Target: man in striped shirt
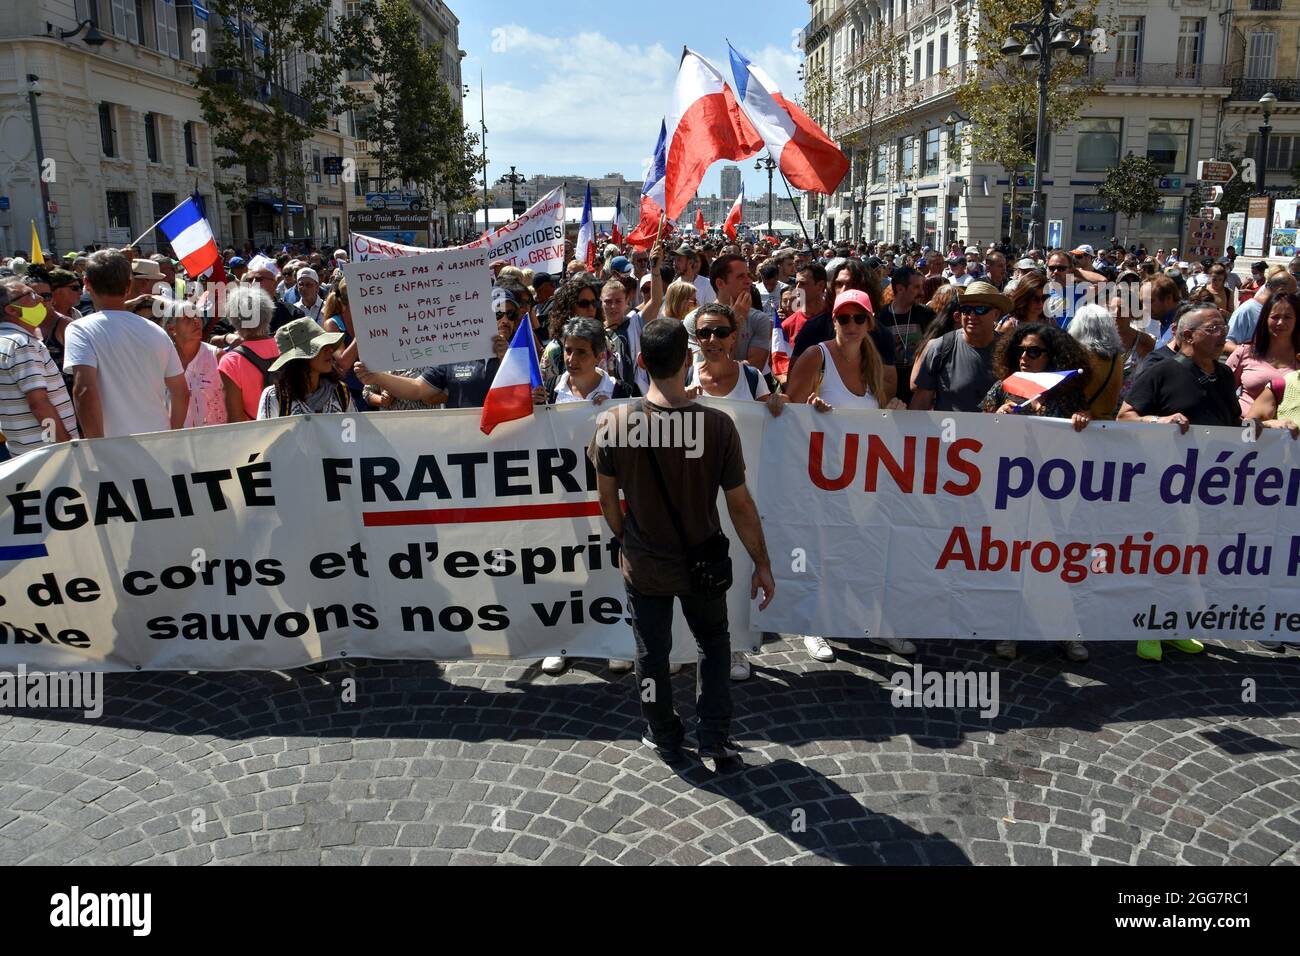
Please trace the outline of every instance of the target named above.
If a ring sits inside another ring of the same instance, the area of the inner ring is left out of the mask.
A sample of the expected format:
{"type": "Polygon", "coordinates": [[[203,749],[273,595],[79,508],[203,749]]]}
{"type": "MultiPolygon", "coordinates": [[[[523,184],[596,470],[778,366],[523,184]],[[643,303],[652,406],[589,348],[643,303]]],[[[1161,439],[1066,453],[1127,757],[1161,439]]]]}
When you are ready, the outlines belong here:
{"type": "Polygon", "coordinates": [[[50,442],[60,442],[79,437],[73,406],[62,378],[37,330],[46,315],[41,298],[20,277],[0,278],[0,426],[9,455],[15,456],[50,442]]]}

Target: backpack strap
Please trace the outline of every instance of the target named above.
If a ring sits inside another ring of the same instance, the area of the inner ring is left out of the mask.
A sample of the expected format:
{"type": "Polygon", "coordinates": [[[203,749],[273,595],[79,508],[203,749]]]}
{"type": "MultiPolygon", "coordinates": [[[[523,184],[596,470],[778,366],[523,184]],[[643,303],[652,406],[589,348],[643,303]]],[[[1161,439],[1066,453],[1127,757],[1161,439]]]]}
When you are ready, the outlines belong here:
{"type": "Polygon", "coordinates": [[[742,364],[741,369],[747,382],[748,387],[752,398],[757,398],[757,391],[760,374],[758,370],[746,364],[742,364]]]}
{"type": "Polygon", "coordinates": [[[229,350],[242,357],[255,367],[263,377],[264,386],[271,383],[267,380],[272,360],[263,358],[252,350],[246,344],[242,343],[229,350]]]}
{"type": "Polygon", "coordinates": [[[1096,390],[1088,399],[1084,406],[1085,409],[1090,409],[1095,401],[1104,391],[1109,382],[1113,377],[1118,358],[1118,354],[1111,357],[1110,364],[1106,378],[1096,390]]]}
{"type": "Polygon", "coordinates": [[[1274,395],[1278,405],[1280,408],[1285,390],[1285,376],[1276,376],[1269,382],[1269,386],[1274,395]]]}

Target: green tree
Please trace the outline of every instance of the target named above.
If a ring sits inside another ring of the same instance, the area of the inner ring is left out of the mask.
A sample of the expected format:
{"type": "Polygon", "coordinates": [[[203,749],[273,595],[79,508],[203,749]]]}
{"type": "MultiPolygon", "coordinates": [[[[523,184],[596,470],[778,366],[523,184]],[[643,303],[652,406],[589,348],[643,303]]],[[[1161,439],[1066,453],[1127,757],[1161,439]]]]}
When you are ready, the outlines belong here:
{"type": "Polygon", "coordinates": [[[333,18],[330,0],[211,0],[209,10],[223,19],[220,25],[214,16],[209,23],[209,63],[197,72],[194,82],[203,115],[212,132],[219,167],[227,176],[219,185],[231,210],[241,207],[262,184],[270,184],[282,202],[280,232],[286,237],[290,200],[304,198],[308,161],[307,147],[315,129],[324,129],[330,120],[360,105],[360,97],[342,81],[343,70],[365,60],[368,52],[359,43],[365,32],[357,16],[333,18]],[[260,45],[249,32],[250,24],[257,32],[260,45]]]}
{"type": "MultiPolygon", "coordinates": [[[[1017,236],[1016,173],[1035,164],[1038,96],[1038,61],[1005,56],[1000,51],[1013,23],[1033,21],[1041,15],[1042,0],[972,0],[958,19],[958,33],[968,38],[971,61],[948,69],[956,85],[955,94],[960,109],[971,121],[962,124],[963,145],[969,145],[975,161],[999,164],[1008,172],[1012,187],[1011,236],[1017,236]]],[[[1046,126],[1049,134],[1075,123],[1088,99],[1102,91],[1103,81],[1088,78],[1088,59],[1060,52],[1053,54],[1047,93],[1046,126]]],[[[1078,0],[1068,12],[1071,20],[1079,24],[1096,23],[1097,0],[1078,0]]]]}
{"type": "MultiPolygon", "coordinates": [[[[1161,195],[1156,184],[1162,173],[1158,165],[1144,156],[1137,156],[1130,152],[1110,170],[1098,191],[1103,200],[1104,208],[1109,212],[1122,215],[1129,219],[1144,213],[1154,212],[1160,207],[1161,195]]],[[[1125,245],[1129,241],[1125,235],[1125,245]]]]}
{"type": "Polygon", "coordinates": [[[473,151],[478,139],[466,129],[459,103],[454,97],[442,70],[443,51],[440,46],[426,47],[421,44],[420,22],[408,0],[367,0],[362,9],[369,19],[371,42],[370,68],[374,79],[374,109],[362,135],[372,142],[371,153],[378,159],[380,180],[414,184],[433,204],[444,203],[452,216],[454,205],[474,189],[473,177],[482,168],[473,151]]]}

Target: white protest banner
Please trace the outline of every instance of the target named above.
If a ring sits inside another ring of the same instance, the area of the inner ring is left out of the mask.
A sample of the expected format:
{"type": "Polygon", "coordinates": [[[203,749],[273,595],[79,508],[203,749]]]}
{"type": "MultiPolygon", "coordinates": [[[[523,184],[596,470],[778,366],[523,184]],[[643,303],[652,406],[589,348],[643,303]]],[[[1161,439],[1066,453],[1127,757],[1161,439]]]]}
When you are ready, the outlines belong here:
{"type": "MultiPolygon", "coordinates": [[[[465,249],[489,249],[489,262],[555,274],[562,272],[564,261],[565,190],[562,186],[546,194],[520,216],[495,230],[489,235],[457,248],[465,249]]],[[[435,250],[391,242],[354,232],[350,233],[351,257],[354,262],[425,254],[435,250]]]]}
{"type": "Polygon", "coordinates": [[[347,283],[360,359],[373,371],[424,367],[490,357],[497,328],[491,307],[491,278],[484,249],[445,249],[403,258],[346,263],[341,266],[347,283]]]}
{"type": "MultiPolygon", "coordinates": [[[[280,669],[345,655],[393,658],[632,656],[623,587],[585,456],[599,410],[575,402],[481,435],[477,409],[299,417],[52,446],[0,465],[0,669],[280,669]]],[[[1278,430],[1247,442],[1238,430],[1095,423],[1076,434],[1067,423],[1007,416],[786,409],[774,420],[758,402],[718,402],[738,424],[777,582],[775,601],[761,613],[749,599],[750,566],[720,506],[736,569],[728,606],[734,647],[752,647],[760,630],[829,636],[1047,640],[1125,640],[1182,636],[1293,640],[1300,636],[1300,445],[1278,430]]],[[[675,659],[690,659],[690,641],[679,631],[675,659]]]]}
{"type": "Polygon", "coordinates": [[[1284,432],[1269,429],[1257,438],[1241,429],[1194,427],[1184,437],[1175,426],[1094,422],[1078,434],[1067,421],[976,414],[835,412],[815,418],[804,409],[789,409],[766,427],[761,454],[764,493],[759,502],[777,584],[776,598],[763,615],[764,628],[847,638],[880,637],[1045,640],[1129,640],[1170,638],[1295,639],[1300,633],[1300,511],[1300,446],[1284,432]]]}
{"type": "MultiPolygon", "coordinates": [[[[602,520],[586,453],[600,408],[576,402],[502,425],[489,438],[478,431],[479,409],[301,416],[134,437],[79,441],[25,454],[0,467],[0,668],[89,669],[275,669],[346,656],[443,660],[472,657],[536,659],[549,655],[631,659],[635,654],[616,542],[602,520]]],[[[745,635],[751,569],[736,545],[736,582],[729,601],[735,647],[754,647],[757,636],[745,635]]],[[[678,616],[677,661],[694,660],[694,645],[678,616]]]]}
{"type": "Polygon", "coordinates": [[[396,258],[407,256],[424,254],[437,250],[430,248],[409,246],[369,236],[351,231],[349,235],[350,249],[350,259],[354,262],[396,258]]]}

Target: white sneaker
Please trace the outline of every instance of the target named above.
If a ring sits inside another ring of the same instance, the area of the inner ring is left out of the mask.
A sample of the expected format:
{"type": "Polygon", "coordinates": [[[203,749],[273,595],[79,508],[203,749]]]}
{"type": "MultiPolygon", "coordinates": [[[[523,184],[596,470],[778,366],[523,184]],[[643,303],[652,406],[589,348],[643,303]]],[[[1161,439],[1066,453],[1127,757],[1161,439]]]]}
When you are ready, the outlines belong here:
{"type": "Polygon", "coordinates": [[[562,673],[566,668],[568,659],[563,656],[550,656],[543,659],[541,666],[543,673],[550,675],[554,675],[562,673]]]}
{"type": "Polygon", "coordinates": [[[670,663],[669,670],[669,675],[676,675],[681,672],[684,666],[682,663],[670,663]]]}
{"type": "Polygon", "coordinates": [[[1090,654],[1086,646],[1083,642],[1075,640],[1063,642],[1063,649],[1067,659],[1073,662],[1086,662],[1090,659],[1090,654]]]}
{"type": "Polygon", "coordinates": [[[803,638],[805,648],[811,657],[820,662],[832,662],[836,659],[834,650],[823,637],[808,635],[803,638]]]}
{"type": "Polygon", "coordinates": [[[629,660],[611,659],[608,662],[608,666],[611,672],[618,673],[624,673],[633,670],[633,662],[629,660]]]}
{"type": "Polygon", "coordinates": [[[733,651],[731,657],[730,678],[734,681],[742,681],[750,678],[752,671],[751,665],[744,651],[733,651]]]}
{"type": "Polygon", "coordinates": [[[902,655],[910,655],[916,653],[916,647],[914,643],[908,639],[892,638],[878,638],[872,639],[872,643],[878,646],[887,648],[896,653],[902,655]]]}

